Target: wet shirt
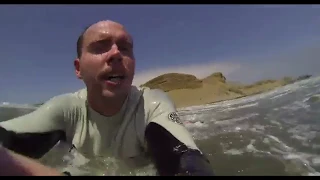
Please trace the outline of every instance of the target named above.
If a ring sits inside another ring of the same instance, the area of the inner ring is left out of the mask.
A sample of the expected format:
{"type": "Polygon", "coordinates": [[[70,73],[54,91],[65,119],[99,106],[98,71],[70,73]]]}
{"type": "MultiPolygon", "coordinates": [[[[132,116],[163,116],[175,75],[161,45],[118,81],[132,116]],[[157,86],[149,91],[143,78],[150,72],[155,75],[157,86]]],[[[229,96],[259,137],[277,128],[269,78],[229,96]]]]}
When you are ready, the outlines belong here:
{"type": "MultiPolygon", "coordinates": [[[[90,108],[87,103],[87,89],[82,89],[74,93],[70,93],[57,96],[51,99],[32,113],[10,120],[0,123],[1,127],[19,134],[31,134],[52,132],[59,130],[65,132],[66,137],[66,141],[71,143],[82,153],[89,156],[114,156],[119,158],[140,161],[147,159],[146,153],[147,149],[145,135],[146,128],[151,122],[161,126],[177,139],[191,149],[198,149],[191,136],[184,126],[181,123],[173,103],[163,91],[146,88],[139,89],[133,86],[129,95],[121,109],[118,113],[112,116],[108,117],[102,115],[90,108]]],[[[160,145],[165,142],[154,142],[160,145]]]]}

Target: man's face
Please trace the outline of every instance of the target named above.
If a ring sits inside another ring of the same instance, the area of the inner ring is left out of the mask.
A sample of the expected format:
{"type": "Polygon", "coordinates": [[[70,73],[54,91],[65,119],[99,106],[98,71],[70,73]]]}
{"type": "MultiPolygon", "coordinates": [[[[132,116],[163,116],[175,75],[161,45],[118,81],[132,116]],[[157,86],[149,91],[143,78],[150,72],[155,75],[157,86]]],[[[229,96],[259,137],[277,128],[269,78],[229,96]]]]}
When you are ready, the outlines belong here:
{"type": "Polygon", "coordinates": [[[81,57],[75,60],[76,73],[78,77],[84,81],[88,89],[88,93],[96,94],[105,97],[121,97],[130,91],[135,69],[135,61],[133,51],[133,44],[131,36],[126,31],[123,26],[117,23],[108,21],[102,21],[93,25],[85,32],[83,40],[82,53],[81,57]]]}

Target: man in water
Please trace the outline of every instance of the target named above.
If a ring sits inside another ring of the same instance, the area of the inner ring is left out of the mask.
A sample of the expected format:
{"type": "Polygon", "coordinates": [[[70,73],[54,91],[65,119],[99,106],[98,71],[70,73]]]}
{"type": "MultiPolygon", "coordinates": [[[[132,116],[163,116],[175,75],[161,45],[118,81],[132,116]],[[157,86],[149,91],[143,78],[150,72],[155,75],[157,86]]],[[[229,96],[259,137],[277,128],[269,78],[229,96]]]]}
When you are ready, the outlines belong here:
{"type": "Polygon", "coordinates": [[[133,50],[134,43],[132,38],[123,25],[112,21],[100,21],[88,27],[79,37],[77,43],[77,57],[74,62],[76,76],[85,83],[86,88],[73,93],[65,94],[54,97],[32,113],[0,123],[0,141],[3,146],[17,153],[34,158],[39,158],[51,149],[58,141],[63,140],[73,144],[76,149],[87,156],[111,156],[121,159],[128,164],[140,165],[150,158],[154,163],[159,175],[213,175],[212,169],[208,161],[196,145],[192,137],[182,124],[172,101],[163,91],[146,88],[138,88],[132,85],[135,67],[135,60],[133,50]]]}

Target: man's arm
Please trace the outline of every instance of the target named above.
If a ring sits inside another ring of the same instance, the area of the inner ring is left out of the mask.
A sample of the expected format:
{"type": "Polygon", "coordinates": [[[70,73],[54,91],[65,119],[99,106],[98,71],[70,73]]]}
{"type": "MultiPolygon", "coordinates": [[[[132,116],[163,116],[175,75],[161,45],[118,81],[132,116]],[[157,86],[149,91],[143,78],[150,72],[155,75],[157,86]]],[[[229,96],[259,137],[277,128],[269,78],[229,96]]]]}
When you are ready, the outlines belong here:
{"type": "Polygon", "coordinates": [[[47,167],[36,161],[23,156],[15,153],[9,150],[2,147],[0,147],[0,176],[61,176],[64,174],[62,174],[53,168],[47,167]]]}
{"type": "Polygon", "coordinates": [[[171,100],[164,92],[156,90],[149,94],[151,97],[149,105],[149,118],[145,133],[145,139],[147,143],[148,150],[152,157],[159,174],[168,176],[179,175],[208,176],[213,176],[214,174],[211,166],[208,160],[196,145],[191,135],[180,121],[178,114],[176,112],[176,108],[171,100]]]}
{"type": "Polygon", "coordinates": [[[20,154],[34,158],[39,158],[47,152],[60,140],[66,140],[64,129],[65,131],[65,126],[64,113],[63,109],[65,102],[65,96],[58,96],[53,98],[37,109],[29,114],[22,116],[6,121],[0,123],[0,143],[5,147],[11,150],[20,154]]]}

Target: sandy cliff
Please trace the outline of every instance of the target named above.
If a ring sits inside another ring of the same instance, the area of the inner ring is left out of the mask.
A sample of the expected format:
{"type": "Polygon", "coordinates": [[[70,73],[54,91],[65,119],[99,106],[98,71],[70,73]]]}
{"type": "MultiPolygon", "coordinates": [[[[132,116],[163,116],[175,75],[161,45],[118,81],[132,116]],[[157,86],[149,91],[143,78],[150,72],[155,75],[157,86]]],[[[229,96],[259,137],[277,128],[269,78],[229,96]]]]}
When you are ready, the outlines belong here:
{"type": "Polygon", "coordinates": [[[184,107],[188,106],[205,104],[219,101],[237,98],[247,96],[264,92],[269,91],[278,87],[286,85],[295,81],[293,78],[287,77],[277,80],[262,80],[255,83],[249,85],[238,83],[232,82],[228,82],[224,75],[220,72],[216,72],[207,77],[203,79],[199,79],[192,75],[188,74],[170,73],[161,75],[147,82],[141,86],[148,87],[152,89],[161,89],[168,93],[168,94],[175,102],[177,107],[184,107]]]}

